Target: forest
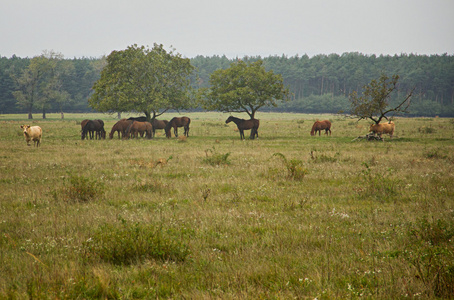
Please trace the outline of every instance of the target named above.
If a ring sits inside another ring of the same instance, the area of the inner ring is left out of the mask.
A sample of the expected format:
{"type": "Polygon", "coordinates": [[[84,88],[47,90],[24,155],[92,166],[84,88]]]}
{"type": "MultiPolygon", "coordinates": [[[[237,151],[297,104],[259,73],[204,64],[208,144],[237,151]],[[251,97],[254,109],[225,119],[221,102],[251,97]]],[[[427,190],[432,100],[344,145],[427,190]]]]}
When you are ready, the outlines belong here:
{"type": "MultiPolygon", "coordinates": [[[[412,102],[409,111],[409,116],[431,116],[454,117],[454,55],[434,55],[401,54],[392,56],[386,55],[367,55],[355,52],[350,53],[308,56],[308,55],[282,56],[230,58],[223,56],[197,56],[190,59],[195,71],[191,76],[192,85],[195,89],[209,87],[209,77],[215,70],[228,68],[231,63],[239,59],[248,62],[262,60],[266,69],[282,75],[285,84],[292,94],[289,101],[279,103],[278,107],[268,107],[264,111],[310,113],[350,113],[349,95],[354,91],[361,92],[363,86],[385,74],[389,76],[396,74],[400,76],[398,92],[393,95],[391,102],[399,100],[413,90],[412,102]]],[[[93,110],[87,105],[93,85],[100,77],[101,72],[106,63],[106,58],[80,58],[66,59],[58,55],[42,56],[38,58],[0,57],[0,114],[19,113],[26,113],[30,110],[35,114],[41,114],[44,119],[46,113],[56,112],[60,113],[89,112],[93,110]],[[28,86],[34,90],[22,91],[34,96],[33,101],[26,104],[20,98],[18,92],[24,86],[23,81],[28,81],[28,86]],[[42,68],[43,64],[47,66],[48,75],[34,80],[32,70],[42,68]],[[48,88],[40,91],[39,86],[48,88]]]]}

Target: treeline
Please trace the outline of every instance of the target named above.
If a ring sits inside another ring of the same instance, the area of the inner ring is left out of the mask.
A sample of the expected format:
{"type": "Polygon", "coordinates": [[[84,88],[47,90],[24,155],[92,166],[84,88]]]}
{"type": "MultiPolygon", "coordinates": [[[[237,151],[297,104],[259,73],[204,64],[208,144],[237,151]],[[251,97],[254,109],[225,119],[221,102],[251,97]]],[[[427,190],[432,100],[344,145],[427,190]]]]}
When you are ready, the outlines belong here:
{"type": "MultiPolygon", "coordinates": [[[[365,55],[360,53],[345,53],[343,54],[318,55],[311,57],[306,55],[298,56],[242,57],[243,61],[251,61],[263,60],[266,69],[283,76],[284,82],[292,94],[290,101],[282,103],[276,108],[269,108],[270,111],[300,112],[307,113],[336,113],[341,111],[349,112],[348,95],[354,91],[360,92],[363,86],[384,74],[389,76],[399,74],[399,92],[393,95],[393,100],[397,101],[414,89],[410,109],[411,115],[426,116],[447,116],[454,117],[454,55],[424,55],[404,54],[392,56],[365,55]]],[[[87,101],[94,83],[100,78],[101,71],[105,64],[105,58],[75,58],[73,59],[58,59],[54,62],[62,66],[54,66],[52,72],[58,72],[58,81],[52,85],[58,85],[59,96],[46,101],[46,94],[41,95],[41,100],[36,100],[33,107],[33,113],[58,112],[86,112],[91,111],[87,101]]],[[[33,59],[14,56],[10,58],[0,57],[0,114],[11,113],[25,113],[29,111],[17,99],[22,80],[27,79],[26,73],[33,59]]],[[[192,77],[193,87],[209,87],[209,79],[212,72],[220,68],[227,69],[235,59],[230,59],[225,56],[214,56],[210,57],[198,56],[190,59],[196,70],[192,77]]],[[[49,77],[45,77],[38,84],[45,84],[49,77]]]]}

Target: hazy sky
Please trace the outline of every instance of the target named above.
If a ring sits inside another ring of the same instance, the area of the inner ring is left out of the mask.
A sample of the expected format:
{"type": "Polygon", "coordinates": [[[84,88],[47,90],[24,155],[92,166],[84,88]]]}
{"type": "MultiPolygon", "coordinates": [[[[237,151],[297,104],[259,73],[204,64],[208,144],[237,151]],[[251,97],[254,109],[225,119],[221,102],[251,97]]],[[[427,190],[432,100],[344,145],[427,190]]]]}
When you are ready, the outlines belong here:
{"type": "Polygon", "coordinates": [[[365,54],[399,54],[404,53],[427,54],[454,54],[454,0],[232,0],[227,1],[209,0],[1,0],[0,11],[0,56],[32,57],[42,54],[44,50],[51,50],[63,54],[65,58],[82,57],[98,57],[109,54],[112,50],[122,50],[133,44],[152,47],[154,43],[163,44],[167,50],[172,46],[185,57],[223,55],[230,57],[282,55],[309,55],[351,52],[359,52],[365,54]]]}

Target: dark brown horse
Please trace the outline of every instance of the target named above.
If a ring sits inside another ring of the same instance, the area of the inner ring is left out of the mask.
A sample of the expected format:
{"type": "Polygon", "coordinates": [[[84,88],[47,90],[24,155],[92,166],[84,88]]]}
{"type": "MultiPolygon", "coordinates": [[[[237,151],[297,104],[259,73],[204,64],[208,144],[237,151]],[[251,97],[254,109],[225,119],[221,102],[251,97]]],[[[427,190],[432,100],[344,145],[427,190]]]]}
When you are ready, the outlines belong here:
{"type": "Polygon", "coordinates": [[[127,138],[131,136],[137,138],[139,134],[142,138],[145,134],[145,137],[150,139],[152,136],[152,127],[151,123],[147,122],[142,122],[134,121],[127,129],[126,134],[127,138]]]}
{"type": "Polygon", "coordinates": [[[316,121],[313,125],[311,132],[310,131],[311,136],[312,136],[316,135],[317,131],[319,132],[319,136],[321,135],[321,131],[324,130],[325,130],[325,134],[327,134],[331,135],[331,122],[327,120],[323,120],[325,121],[316,121]]]}
{"type": "Polygon", "coordinates": [[[105,139],[105,136],[106,132],[104,129],[104,122],[101,120],[88,120],[83,127],[81,137],[82,141],[86,138],[90,137],[90,139],[93,139],[96,133],[96,139],[105,139]]]}
{"type": "Polygon", "coordinates": [[[230,116],[225,122],[226,124],[232,122],[236,124],[239,131],[241,140],[246,137],[244,135],[244,130],[249,130],[250,128],[251,132],[250,139],[254,139],[257,136],[258,139],[258,130],[260,123],[258,119],[252,119],[248,120],[236,118],[237,117],[230,116]]]}
{"type": "Polygon", "coordinates": [[[169,138],[171,137],[171,128],[175,129],[174,130],[175,137],[178,137],[178,132],[177,128],[180,127],[184,127],[184,136],[188,137],[189,135],[189,126],[191,121],[190,118],[183,116],[185,117],[175,117],[170,120],[167,124],[165,128],[166,137],[169,138]]]}
{"type": "Polygon", "coordinates": [[[154,138],[156,129],[165,129],[166,126],[169,122],[166,120],[161,120],[153,119],[152,124],[153,129],[152,131],[152,135],[154,138]]]}
{"type": "Polygon", "coordinates": [[[118,138],[126,138],[126,131],[129,126],[130,125],[134,122],[133,121],[126,119],[122,119],[115,123],[109,135],[109,138],[112,139],[114,135],[115,132],[118,132],[118,138]]]}

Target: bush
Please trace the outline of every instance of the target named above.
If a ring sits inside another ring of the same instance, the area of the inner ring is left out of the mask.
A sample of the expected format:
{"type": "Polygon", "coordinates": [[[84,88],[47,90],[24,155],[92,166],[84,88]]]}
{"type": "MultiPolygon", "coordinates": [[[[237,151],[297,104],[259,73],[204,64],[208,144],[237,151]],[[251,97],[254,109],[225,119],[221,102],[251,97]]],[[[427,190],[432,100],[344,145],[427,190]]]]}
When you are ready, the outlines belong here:
{"type": "Polygon", "coordinates": [[[70,201],[77,202],[86,202],[94,199],[100,196],[104,193],[104,184],[97,182],[97,180],[84,177],[85,176],[71,176],[69,179],[69,186],[65,187],[63,193],[66,199],[70,201]]]}
{"type": "Polygon", "coordinates": [[[228,159],[229,155],[230,157],[230,152],[223,154],[217,153],[216,154],[215,149],[213,146],[213,150],[209,149],[205,150],[206,156],[203,160],[203,162],[213,166],[226,165],[230,165],[230,161],[228,159]],[[212,153],[211,156],[207,153],[212,153]]]}
{"type": "Polygon", "coordinates": [[[101,259],[99,260],[117,265],[127,265],[142,261],[146,259],[153,259],[165,261],[169,260],[176,261],[184,261],[190,253],[188,246],[172,237],[166,235],[162,227],[152,227],[154,226],[138,223],[134,224],[130,224],[121,218],[121,224],[105,224],[95,231],[94,235],[84,243],[85,255],[90,258],[101,259]]]}
{"type": "Polygon", "coordinates": [[[281,158],[287,170],[288,174],[288,178],[290,178],[294,180],[302,180],[308,172],[303,166],[303,161],[294,159],[290,160],[286,160],[288,159],[281,153],[274,153],[273,156],[276,156],[281,158]]]}

